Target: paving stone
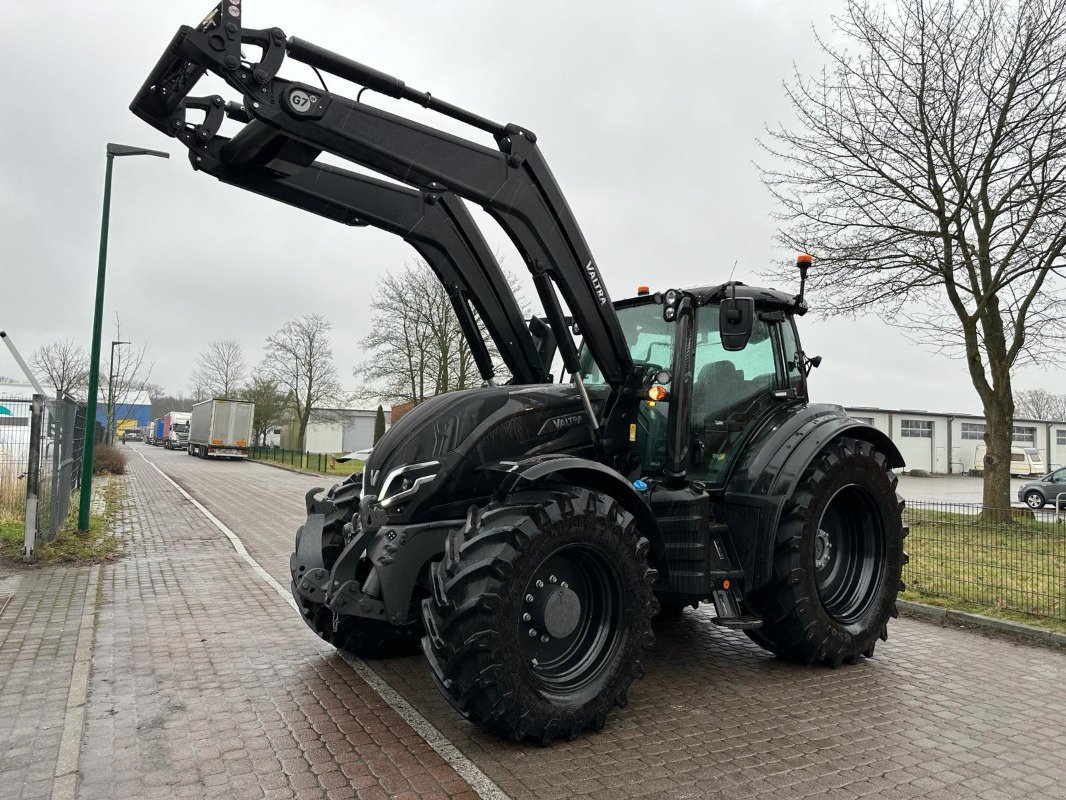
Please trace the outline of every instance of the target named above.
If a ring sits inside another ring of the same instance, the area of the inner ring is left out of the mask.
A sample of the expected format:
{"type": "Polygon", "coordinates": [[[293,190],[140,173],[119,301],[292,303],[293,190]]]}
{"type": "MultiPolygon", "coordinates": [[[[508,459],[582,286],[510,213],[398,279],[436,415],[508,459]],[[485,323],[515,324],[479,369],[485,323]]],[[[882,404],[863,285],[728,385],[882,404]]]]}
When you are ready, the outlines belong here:
{"type": "MultiPolygon", "coordinates": [[[[483,733],[458,716],[436,691],[421,657],[369,662],[371,667],[513,798],[801,798],[1066,797],[1066,654],[912,620],[894,620],[874,659],[834,671],[788,666],[740,635],[714,626],[705,613],[692,611],[679,620],[658,625],[658,644],[645,661],[648,677],[633,686],[628,707],[612,714],[603,732],[546,748],[518,747],[483,733]]],[[[360,798],[474,796],[448,765],[423,757],[418,737],[338,658],[310,633],[289,606],[277,603],[249,570],[218,567],[221,533],[200,524],[190,504],[175,500],[165,523],[104,585],[104,600],[123,621],[108,620],[108,641],[128,653],[135,642],[148,641],[147,661],[127,655],[111,674],[128,676],[141,693],[136,703],[111,694],[109,703],[142,724],[164,714],[162,731],[178,736],[171,750],[217,747],[231,736],[250,754],[256,742],[273,749],[274,767],[263,766],[253,755],[250,774],[269,798],[275,784],[263,776],[285,774],[285,788],[303,799],[349,788],[360,798]],[[176,604],[169,610],[154,598],[157,590],[176,604]],[[176,714],[181,726],[164,727],[176,714]],[[182,712],[166,704],[184,702],[182,712]],[[347,783],[334,788],[339,773],[347,783]]],[[[144,448],[145,453],[237,533],[254,558],[286,587],[293,532],[304,520],[304,493],[335,480],[249,463],[199,461],[182,454],[144,448]]],[[[93,720],[92,732],[112,736],[118,746],[139,732],[93,720]]],[[[155,758],[159,742],[148,737],[137,758],[155,758]]],[[[162,482],[151,491],[178,496],[162,482]]]]}
{"type": "MultiPolygon", "coordinates": [[[[165,480],[138,457],[129,459],[128,497],[119,523],[127,538],[127,558],[104,568],[82,749],[79,795],[83,797],[153,797],[298,798],[356,797],[347,773],[364,775],[367,761],[387,763],[401,755],[410,760],[415,783],[394,769],[388,776],[389,789],[415,798],[448,795],[453,781],[465,783],[333,650],[307,630],[282,597],[260,579],[217,529],[165,480]],[[368,736],[355,747],[328,749],[327,743],[350,741],[339,723],[355,717],[396,733],[384,746],[368,736]]],[[[65,646],[59,623],[54,647],[65,646]]],[[[383,791],[378,779],[364,788],[383,791]]],[[[47,706],[48,697],[41,697],[33,708],[47,706]]],[[[73,573],[54,580],[78,581],[73,573]]],[[[35,659],[26,670],[39,668],[35,659]]]]}

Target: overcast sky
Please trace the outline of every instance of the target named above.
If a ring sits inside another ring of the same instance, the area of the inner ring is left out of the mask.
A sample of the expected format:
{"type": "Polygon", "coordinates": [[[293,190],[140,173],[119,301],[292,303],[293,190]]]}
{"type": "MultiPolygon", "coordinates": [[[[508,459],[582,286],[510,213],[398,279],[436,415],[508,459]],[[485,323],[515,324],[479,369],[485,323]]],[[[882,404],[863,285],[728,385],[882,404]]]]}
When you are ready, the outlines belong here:
{"type": "MultiPolygon", "coordinates": [[[[774,259],[791,257],[773,246],[772,204],[752,162],[761,156],[756,141],[765,124],[791,119],[780,85],[795,64],[805,71],[819,67],[810,27],[828,33],[841,0],[723,0],[661,3],[607,2],[351,2],[246,0],[246,26],[280,28],[390,73],[414,86],[494,119],[519,123],[533,130],[577,216],[614,299],[647,282],[657,289],[720,282],[730,276],[755,284],[774,259]]],[[[27,356],[42,343],[68,337],[90,342],[106,141],[170,150],[172,159],[128,158],[115,160],[104,342],[113,339],[115,313],[121,314],[123,338],[147,345],[154,381],[175,394],[187,388],[196,355],[213,338],[239,340],[250,362],[259,362],[263,340],[289,318],[316,311],[330,319],[341,381],[352,388],[376,278],[415,257],[402,241],[372,229],[349,229],[227,186],[190,169],[183,147],[136,119],[126,107],[178,26],[199,22],[211,0],[72,3],[0,0],[5,39],[0,68],[8,83],[0,134],[0,245],[3,249],[0,322],[27,356]]],[[[877,318],[826,320],[813,315],[802,321],[805,350],[825,357],[811,384],[814,399],[854,405],[972,411],[980,409],[962,362],[929,353],[877,318]]],[[[521,270],[521,260],[493,222],[477,209],[474,214],[510,269],[521,270]]],[[[1066,393],[1063,373],[1031,368],[1016,376],[1017,388],[1041,386],[1066,393]]],[[[372,96],[375,104],[458,131],[416,107],[372,96]]],[[[282,75],[313,82],[307,67],[288,61],[282,75]]],[[[7,350],[0,350],[0,374],[19,376],[7,350]]],[[[333,77],[329,88],[344,93],[356,90],[333,77]]]]}

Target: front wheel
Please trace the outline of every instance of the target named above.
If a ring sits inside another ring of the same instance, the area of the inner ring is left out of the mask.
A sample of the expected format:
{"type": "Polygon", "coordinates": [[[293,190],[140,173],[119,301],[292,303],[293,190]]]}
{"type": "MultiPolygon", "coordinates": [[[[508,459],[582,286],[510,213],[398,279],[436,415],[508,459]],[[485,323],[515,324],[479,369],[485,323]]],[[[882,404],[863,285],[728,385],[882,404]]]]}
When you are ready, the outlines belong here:
{"type": "Polygon", "coordinates": [[[1028,507],[1032,509],[1041,509],[1046,503],[1045,499],[1041,493],[1035,490],[1032,490],[1025,495],[1025,501],[1028,507]]]}
{"type": "Polygon", "coordinates": [[[897,478],[888,467],[886,455],[867,442],[844,438],[828,444],[806,470],[784,514],[776,536],[772,578],[766,587],[749,595],[748,601],[764,622],[763,627],[749,634],[754,641],[783,658],[803,663],[836,666],[872,656],[877,639],[886,639],[889,618],[897,615],[896,596],[902,588],[901,571],[908,558],[903,548],[902,501],[896,492],[897,478]]]}
{"type": "Polygon", "coordinates": [[[546,744],[561,735],[573,739],[587,728],[601,729],[611,708],[625,704],[630,683],[644,673],[640,661],[643,651],[655,641],[649,625],[658,605],[651,589],[656,573],[647,566],[648,541],[641,535],[632,516],[606,495],[570,486],[565,489],[523,492],[470,514],[466,526],[448,536],[443,559],[433,567],[433,597],[422,604],[427,633],[422,642],[438,689],[463,716],[488,731],[516,741],[530,739],[546,744]]]}

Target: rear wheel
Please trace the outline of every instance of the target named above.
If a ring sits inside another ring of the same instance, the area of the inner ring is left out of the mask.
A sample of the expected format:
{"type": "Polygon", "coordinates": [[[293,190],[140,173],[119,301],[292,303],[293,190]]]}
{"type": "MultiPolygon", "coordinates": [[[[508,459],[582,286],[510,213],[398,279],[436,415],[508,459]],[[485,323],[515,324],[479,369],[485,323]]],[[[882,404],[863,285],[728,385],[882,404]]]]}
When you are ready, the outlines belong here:
{"type": "Polygon", "coordinates": [[[625,705],[629,684],[644,673],[639,659],[654,640],[649,623],[658,605],[650,589],[656,573],[647,566],[648,541],[640,534],[631,515],[605,495],[580,488],[513,494],[507,502],[472,512],[465,527],[448,536],[443,560],[433,567],[433,597],[423,603],[427,632],[423,644],[437,687],[461,714],[488,731],[515,740],[531,739],[546,744],[561,736],[574,738],[587,728],[601,728],[611,707],[625,705]]]}
{"type": "Polygon", "coordinates": [[[896,492],[897,478],[887,467],[887,457],[867,442],[844,438],[827,445],[807,469],[783,517],[776,537],[772,580],[763,590],[750,594],[748,601],[764,622],[760,629],[748,632],[750,637],[763,647],[790,661],[835,666],[856,661],[861,656],[872,657],[877,638],[886,639],[888,619],[897,615],[896,596],[903,587],[900,574],[907,558],[903,548],[902,501],[896,492]]]}

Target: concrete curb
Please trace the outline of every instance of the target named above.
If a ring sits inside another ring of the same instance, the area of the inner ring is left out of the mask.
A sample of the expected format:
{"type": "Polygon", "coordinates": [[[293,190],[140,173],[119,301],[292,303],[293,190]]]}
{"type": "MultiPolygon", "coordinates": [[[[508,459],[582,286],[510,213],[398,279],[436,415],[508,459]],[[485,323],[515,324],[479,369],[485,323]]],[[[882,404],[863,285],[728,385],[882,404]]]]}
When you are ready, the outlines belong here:
{"type": "Polygon", "coordinates": [[[910,601],[898,600],[897,604],[901,613],[907,616],[935,623],[943,626],[956,625],[980,629],[997,633],[1003,633],[1031,640],[1043,644],[1066,648],[1066,635],[1049,630],[1007,620],[910,601]]]}
{"type": "Polygon", "coordinates": [[[97,611],[100,603],[102,589],[100,582],[101,565],[95,563],[91,568],[86,594],[88,598],[81,619],[60,745],[58,751],[51,796],[52,800],[74,800],[76,794],[82,735],[83,733],[97,611]]]}

